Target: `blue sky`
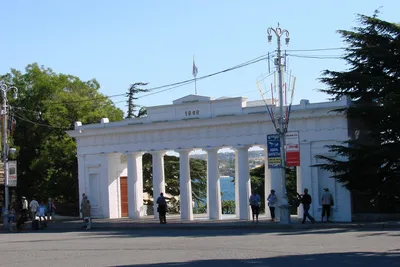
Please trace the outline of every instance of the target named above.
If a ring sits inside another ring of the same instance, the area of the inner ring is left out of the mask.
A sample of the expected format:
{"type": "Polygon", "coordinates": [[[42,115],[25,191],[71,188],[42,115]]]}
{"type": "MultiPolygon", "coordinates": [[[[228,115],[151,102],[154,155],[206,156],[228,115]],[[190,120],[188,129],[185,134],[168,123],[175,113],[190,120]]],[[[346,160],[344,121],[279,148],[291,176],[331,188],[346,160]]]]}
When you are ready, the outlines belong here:
{"type": "MultiPolygon", "coordinates": [[[[59,72],[75,75],[84,80],[96,78],[102,86],[101,92],[107,95],[123,94],[132,83],[142,81],[149,82],[149,88],[192,78],[192,59],[194,54],[200,76],[231,67],[267,53],[276,49],[275,36],[272,45],[267,42],[266,29],[279,23],[290,32],[291,42],[287,49],[303,49],[344,47],[340,37],[335,31],[339,29],[349,29],[356,25],[356,13],[371,15],[381,5],[381,19],[398,22],[397,12],[400,8],[400,1],[390,0],[283,1],[279,2],[265,1],[214,0],[138,1],[118,0],[110,1],[90,0],[80,1],[20,0],[16,1],[2,1],[0,23],[2,27],[0,54],[0,73],[5,73],[11,68],[24,69],[27,64],[35,62],[59,72]]],[[[255,83],[260,75],[268,73],[267,62],[262,62],[197,82],[198,94],[214,97],[229,96],[245,96],[252,100],[261,99],[255,83]]],[[[323,69],[341,70],[346,67],[342,61],[335,59],[314,59],[289,57],[289,68],[297,78],[294,103],[298,103],[301,99],[308,99],[312,102],[326,101],[327,96],[315,90],[325,86],[316,81],[323,69]]],[[[169,104],[175,99],[194,93],[194,84],[180,87],[170,91],[141,98],[138,103],[145,106],[169,104]]],[[[322,52],[291,52],[299,55],[341,55],[340,49],[322,52]]],[[[116,102],[124,101],[123,97],[111,98],[116,102]]],[[[116,103],[117,106],[126,110],[125,103],[116,103]]]]}

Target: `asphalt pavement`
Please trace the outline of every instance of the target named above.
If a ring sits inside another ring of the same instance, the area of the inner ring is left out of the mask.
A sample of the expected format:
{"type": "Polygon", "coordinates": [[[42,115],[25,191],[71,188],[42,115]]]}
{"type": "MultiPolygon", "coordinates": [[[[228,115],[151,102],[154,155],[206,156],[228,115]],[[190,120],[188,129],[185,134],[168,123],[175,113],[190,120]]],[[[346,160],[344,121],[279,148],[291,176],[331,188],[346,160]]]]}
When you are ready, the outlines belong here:
{"type": "Polygon", "coordinates": [[[257,267],[261,266],[274,267],[343,267],[356,266],[371,267],[382,266],[389,267],[400,266],[400,231],[395,230],[379,231],[352,229],[300,229],[278,230],[252,229],[198,230],[190,229],[155,231],[151,229],[138,231],[134,229],[117,229],[113,231],[99,229],[85,232],[48,232],[44,231],[17,233],[0,233],[0,266],[28,266],[32,267],[55,266],[59,267],[68,266],[140,266],[153,267],[170,266],[189,267],[198,266],[215,267],[228,266],[232,267],[245,266],[257,267]]]}

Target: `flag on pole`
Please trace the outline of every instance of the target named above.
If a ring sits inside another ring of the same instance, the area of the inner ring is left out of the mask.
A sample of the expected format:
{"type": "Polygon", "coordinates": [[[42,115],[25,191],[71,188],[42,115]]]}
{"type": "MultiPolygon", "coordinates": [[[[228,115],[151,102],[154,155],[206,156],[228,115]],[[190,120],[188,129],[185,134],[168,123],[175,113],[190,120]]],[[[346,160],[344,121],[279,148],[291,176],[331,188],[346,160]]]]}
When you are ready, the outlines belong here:
{"type": "Polygon", "coordinates": [[[194,77],[195,79],[197,76],[198,70],[196,65],[195,62],[194,57],[193,59],[193,67],[192,74],[194,77]]]}

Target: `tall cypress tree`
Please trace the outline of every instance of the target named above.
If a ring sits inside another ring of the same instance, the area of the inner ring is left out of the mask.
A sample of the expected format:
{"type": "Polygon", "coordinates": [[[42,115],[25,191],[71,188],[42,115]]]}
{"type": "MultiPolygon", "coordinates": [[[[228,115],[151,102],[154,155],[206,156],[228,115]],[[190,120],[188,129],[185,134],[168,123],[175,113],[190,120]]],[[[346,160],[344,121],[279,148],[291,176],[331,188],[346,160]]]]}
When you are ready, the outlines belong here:
{"type": "Polygon", "coordinates": [[[345,185],[349,190],[370,194],[372,199],[379,197],[399,199],[400,195],[400,44],[400,25],[381,20],[377,17],[378,11],[372,16],[358,15],[360,26],[355,28],[351,31],[340,30],[339,32],[347,45],[344,58],[350,68],[341,72],[327,70],[323,72],[322,82],[328,85],[328,89],[320,90],[332,96],[332,100],[337,100],[346,95],[351,101],[350,106],[345,109],[336,111],[345,113],[349,119],[350,139],[342,145],[335,145],[329,146],[330,151],[336,153],[337,157],[333,158],[322,156],[316,156],[327,163],[315,165],[334,173],[333,177],[345,185]]]}
{"type": "Polygon", "coordinates": [[[145,86],[149,83],[139,82],[131,85],[126,95],[128,98],[127,102],[128,106],[127,114],[126,118],[140,117],[145,115],[146,111],[144,108],[140,109],[138,116],[135,115],[136,107],[139,107],[133,102],[139,98],[135,97],[138,93],[144,92],[148,92],[150,90],[137,87],[141,86],[145,86]]]}

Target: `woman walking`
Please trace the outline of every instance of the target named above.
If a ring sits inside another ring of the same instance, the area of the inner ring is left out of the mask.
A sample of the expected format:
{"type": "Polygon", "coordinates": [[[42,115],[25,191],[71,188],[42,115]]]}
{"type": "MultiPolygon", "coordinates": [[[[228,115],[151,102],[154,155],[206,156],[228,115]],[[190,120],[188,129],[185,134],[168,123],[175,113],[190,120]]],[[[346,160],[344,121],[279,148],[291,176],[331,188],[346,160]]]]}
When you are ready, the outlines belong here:
{"type": "Polygon", "coordinates": [[[275,190],[271,190],[270,193],[270,194],[267,199],[270,212],[271,216],[271,221],[275,222],[275,210],[277,202],[277,196],[275,194],[275,190]]]}

